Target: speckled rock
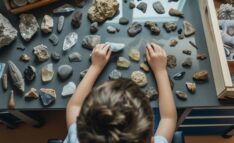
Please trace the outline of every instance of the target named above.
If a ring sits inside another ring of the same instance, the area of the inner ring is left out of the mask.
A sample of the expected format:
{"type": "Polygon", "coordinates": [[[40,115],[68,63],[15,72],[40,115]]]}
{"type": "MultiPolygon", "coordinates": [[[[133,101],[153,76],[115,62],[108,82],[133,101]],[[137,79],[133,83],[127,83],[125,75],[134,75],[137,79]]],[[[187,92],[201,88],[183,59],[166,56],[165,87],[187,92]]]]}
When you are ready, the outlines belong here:
{"type": "Polygon", "coordinates": [[[148,84],[148,81],[146,76],[143,72],[139,71],[134,71],[131,75],[131,80],[141,87],[143,87],[148,84]]]}

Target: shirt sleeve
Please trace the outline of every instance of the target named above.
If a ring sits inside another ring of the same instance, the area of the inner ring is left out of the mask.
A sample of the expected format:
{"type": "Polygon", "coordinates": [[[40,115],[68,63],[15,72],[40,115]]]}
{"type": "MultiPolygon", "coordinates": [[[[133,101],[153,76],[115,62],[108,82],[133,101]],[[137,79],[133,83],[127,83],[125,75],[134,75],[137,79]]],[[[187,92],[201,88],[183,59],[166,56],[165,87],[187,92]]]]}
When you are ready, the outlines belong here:
{"type": "Polygon", "coordinates": [[[154,139],[154,143],[168,143],[167,139],[165,137],[161,136],[155,136],[154,139]]]}
{"type": "Polygon", "coordinates": [[[72,123],[74,124],[70,125],[70,127],[69,127],[67,136],[64,141],[63,143],[79,143],[77,136],[77,127],[76,123],[72,123]]]}

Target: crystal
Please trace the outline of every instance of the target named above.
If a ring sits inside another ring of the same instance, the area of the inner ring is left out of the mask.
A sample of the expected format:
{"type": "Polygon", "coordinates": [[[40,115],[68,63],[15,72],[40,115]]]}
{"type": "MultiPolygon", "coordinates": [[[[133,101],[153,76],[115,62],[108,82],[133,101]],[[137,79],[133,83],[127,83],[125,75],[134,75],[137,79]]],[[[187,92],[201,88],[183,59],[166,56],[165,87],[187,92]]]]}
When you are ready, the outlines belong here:
{"type": "Polygon", "coordinates": [[[54,74],[53,65],[51,62],[50,64],[48,64],[42,67],[41,73],[42,81],[45,82],[50,82],[53,78],[54,74]]]}
{"type": "Polygon", "coordinates": [[[62,96],[66,96],[73,95],[74,94],[76,90],[76,86],[74,82],[70,82],[64,86],[61,94],[62,96]]]}
{"type": "Polygon", "coordinates": [[[51,33],[53,29],[54,24],[53,19],[51,16],[47,15],[46,14],[43,18],[41,25],[41,30],[42,32],[48,34],[46,33],[51,33]]]}
{"type": "Polygon", "coordinates": [[[74,47],[78,40],[78,34],[74,32],[69,33],[66,37],[65,37],[63,45],[63,51],[65,51],[73,47],[73,45],[74,47]]]}

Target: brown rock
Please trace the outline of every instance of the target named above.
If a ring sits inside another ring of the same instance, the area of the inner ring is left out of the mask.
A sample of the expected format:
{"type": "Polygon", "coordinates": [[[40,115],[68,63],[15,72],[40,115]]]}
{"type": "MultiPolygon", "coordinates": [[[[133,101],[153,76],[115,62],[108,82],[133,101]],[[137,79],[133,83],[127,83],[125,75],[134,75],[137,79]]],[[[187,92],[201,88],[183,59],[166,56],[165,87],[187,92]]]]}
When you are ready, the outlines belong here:
{"type": "Polygon", "coordinates": [[[39,98],[39,96],[36,89],[35,88],[31,88],[24,96],[26,98],[37,98],[35,99],[39,98]]]}
{"type": "Polygon", "coordinates": [[[82,13],[78,11],[75,13],[74,14],[72,18],[72,24],[75,28],[79,28],[81,24],[82,20],[82,13]]]}
{"type": "Polygon", "coordinates": [[[136,83],[138,86],[143,87],[148,83],[148,81],[146,76],[143,72],[139,71],[134,71],[131,75],[131,77],[132,81],[136,83]]]}
{"type": "Polygon", "coordinates": [[[174,22],[165,22],[163,25],[164,29],[169,33],[175,31],[177,28],[177,24],[174,22]]]}
{"type": "Polygon", "coordinates": [[[173,55],[168,55],[167,58],[167,66],[170,68],[175,68],[177,65],[177,61],[175,56],[173,55]]]}
{"type": "Polygon", "coordinates": [[[170,41],[170,45],[171,47],[175,47],[178,43],[178,41],[174,39],[170,41]]]}
{"type": "Polygon", "coordinates": [[[150,69],[148,65],[144,63],[142,63],[141,62],[140,67],[143,71],[148,72],[150,71],[150,69]]]}
{"type": "Polygon", "coordinates": [[[183,50],[182,52],[187,55],[191,55],[192,53],[192,51],[190,50],[183,50]]]}
{"type": "Polygon", "coordinates": [[[172,7],[169,11],[169,14],[172,16],[181,17],[179,18],[184,18],[184,16],[183,12],[180,11],[173,8],[172,7]]]}
{"type": "Polygon", "coordinates": [[[21,55],[20,58],[21,61],[26,62],[30,61],[30,57],[26,54],[25,53],[21,55]]]}
{"type": "Polygon", "coordinates": [[[191,93],[195,93],[196,91],[196,83],[188,82],[186,82],[186,86],[189,92],[190,91],[191,93]]]}
{"type": "Polygon", "coordinates": [[[197,72],[193,74],[193,79],[199,81],[203,81],[208,80],[208,71],[204,70],[197,72]]]}
{"type": "Polygon", "coordinates": [[[184,24],[184,35],[187,37],[191,36],[196,33],[194,32],[196,31],[194,27],[190,22],[186,21],[185,20],[183,26],[184,24]]]}
{"type": "Polygon", "coordinates": [[[146,21],[144,25],[146,27],[150,30],[152,34],[159,35],[160,33],[160,29],[157,25],[156,22],[150,21],[146,21]]]}
{"type": "Polygon", "coordinates": [[[11,90],[8,102],[8,109],[14,109],[16,104],[15,101],[14,96],[14,92],[15,91],[11,90]]]}
{"type": "Polygon", "coordinates": [[[197,59],[202,60],[208,59],[207,58],[206,54],[202,53],[198,53],[200,54],[197,54],[197,59]]]}
{"type": "Polygon", "coordinates": [[[179,99],[183,100],[187,100],[188,97],[187,94],[183,93],[185,92],[180,91],[176,91],[176,95],[179,99]]]}

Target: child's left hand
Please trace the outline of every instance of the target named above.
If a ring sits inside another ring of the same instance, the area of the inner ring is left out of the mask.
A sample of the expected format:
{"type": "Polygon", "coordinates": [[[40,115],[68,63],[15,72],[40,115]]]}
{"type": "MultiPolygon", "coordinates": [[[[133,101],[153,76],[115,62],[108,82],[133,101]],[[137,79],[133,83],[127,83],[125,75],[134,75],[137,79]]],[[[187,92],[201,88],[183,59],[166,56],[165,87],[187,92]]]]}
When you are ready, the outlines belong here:
{"type": "Polygon", "coordinates": [[[111,50],[110,45],[103,44],[99,44],[93,49],[92,54],[92,66],[96,68],[101,71],[102,69],[103,71],[103,69],[108,62],[110,58],[111,54],[111,50]]]}

